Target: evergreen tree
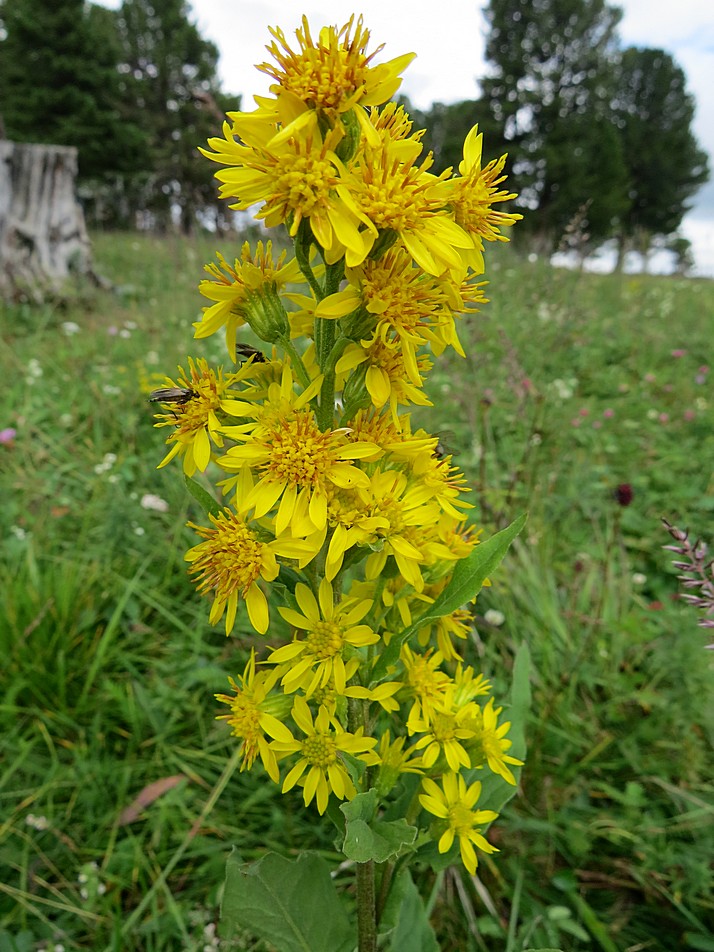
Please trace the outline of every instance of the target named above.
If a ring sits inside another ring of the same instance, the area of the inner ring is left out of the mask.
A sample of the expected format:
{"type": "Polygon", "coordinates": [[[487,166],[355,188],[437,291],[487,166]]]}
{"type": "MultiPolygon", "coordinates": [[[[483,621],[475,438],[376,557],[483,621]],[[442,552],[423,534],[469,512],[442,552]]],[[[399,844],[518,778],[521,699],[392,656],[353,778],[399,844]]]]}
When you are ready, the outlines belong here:
{"type": "Polygon", "coordinates": [[[693,97],[687,92],[685,74],[670,55],[659,49],[628,48],[623,53],[617,68],[618,83],[612,105],[613,118],[621,140],[628,174],[629,208],[621,220],[620,239],[620,264],[627,244],[635,237],[669,236],[676,232],[689,206],[687,201],[709,177],[707,155],[699,146],[691,129],[695,107],[693,97]]]}
{"type": "Polygon", "coordinates": [[[3,28],[0,43],[0,107],[7,137],[18,141],[70,145],[78,148],[80,179],[96,179],[133,171],[142,164],[145,139],[138,127],[127,119],[122,107],[116,56],[117,50],[111,22],[112,12],[87,5],[80,0],[5,0],[0,7],[3,28]]]}
{"type": "Polygon", "coordinates": [[[605,127],[614,79],[611,66],[616,47],[616,29],[622,13],[602,0],[490,0],[485,14],[489,27],[485,52],[492,73],[482,81],[483,94],[494,120],[502,126],[513,163],[513,176],[518,181],[522,203],[532,208],[523,225],[537,232],[544,250],[555,248],[568,223],[587,206],[588,228],[594,240],[610,235],[627,201],[626,194],[608,194],[624,187],[624,170],[616,143],[605,127]],[[601,168],[601,134],[609,140],[608,168],[601,168]]]}
{"type": "Polygon", "coordinates": [[[204,39],[189,18],[191,10],[185,0],[124,0],[118,19],[122,55],[121,72],[127,101],[134,103],[134,120],[141,124],[150,144],[150,177],[144,190],[143,203],[160,229],[169,226],[173,209],[179,209],[181,228],[186,232],[194,226],[197,210],[216,203],[216,187],[212,169],[196,149],[220,129],[220,115],[227,109],[239,109],[239,100],[221,95],[216,74],[218,51],[214,44],[204,39]]]}

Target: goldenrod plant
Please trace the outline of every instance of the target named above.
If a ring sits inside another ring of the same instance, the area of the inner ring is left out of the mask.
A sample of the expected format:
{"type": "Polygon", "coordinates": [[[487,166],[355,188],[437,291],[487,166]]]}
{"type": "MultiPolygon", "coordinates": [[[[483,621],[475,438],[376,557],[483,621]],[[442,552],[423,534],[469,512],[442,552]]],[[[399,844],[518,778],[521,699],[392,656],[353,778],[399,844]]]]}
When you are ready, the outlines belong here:
{"type": "Polygon", "coordinates": [[[342,25],[313,33],[304,17],[293,48],[281,29],[271,29],[271,63],[258,66],[274,82],[252,112],[229,112],[220,135],[202,153],[219,166],[220,195],[236,210],[252,209],[267,230],[287,231],[293,250],[277,253],[269,238],[209,264],[199,290],[207,301],[193,336],[225,335],[227,363],[218,369],[195,357],[153,397],[163,408],[156,425],[168,429],[168,452],[161,465],[180,459],[189,489],[206,512],[206,524],[191,524],[199,540],[185,555],[199,592],[211,600],[209,620],[232,635],[237,625],[255,630],[247,661],[218,699],[237,743],[241,770],[259,769],[286,794],[298,787],[305,805],[335,821],[344,858],[354,866],[356,927],[342,907],[325,861],[310,854],[293,861],[271,854],[252,866],[230,860],[222,911],[225,935],[237,928],[252,930],[280,950],[428,949],[436,946],[408,869],[411,862],[441,868],[457,860],[474,876],[480,854],[496,853],[486,831],[514,790],[523,752],[522,723],[528,695],[527,656],[516,657],[509,718],[486,677],[466,661],[472,602],[523,525],[524,517],[484,541],[464,477],[435,436],[412,424],[409,408],[432,406],[423,387],[433,362],[449,347],[464,357],[457,328],[484,304],[484,246],[500,240],[520,216],[501,209],[514,195],[503,188],[505,157],[482,165],[482,137],[475,126],[467,135],[459,169],[436,174],[405,109],[392,101],[413,53],[379,64],[361,17],[342,25]]]}

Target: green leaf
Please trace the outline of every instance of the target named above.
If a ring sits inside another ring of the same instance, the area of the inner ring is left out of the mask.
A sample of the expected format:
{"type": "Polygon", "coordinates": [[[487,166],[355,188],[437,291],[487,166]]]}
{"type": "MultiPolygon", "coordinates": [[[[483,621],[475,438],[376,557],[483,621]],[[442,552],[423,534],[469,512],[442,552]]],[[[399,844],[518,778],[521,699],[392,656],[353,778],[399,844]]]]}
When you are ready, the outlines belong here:
{"type": "Polygon", "coordinates": [[[525,949],[524,952],[563,952],[563,950],[559,949],[552,948],[543,948],[537,949],[533,948],[525,949]]]}
{"type": "Polygon", "coordinates": [[[383,651],[374,669],[372,677],[373,681],[379,681],[385,676],[390,666],[396,662],[401,646],[412,633],[460,608],[478,594],[484,582],[497,568],[513,540],[522,531],[528,516],[523,514],[506,528],[475,547],[467,557],[457,562],[450,582],[431,606],[414,622],[393,638],[383,651]]]}
{"type": "Polygon", "coordinates": [[[221,508],[217,501],[194,479],[184,474],[184,480],[186,487],[189,492],[198,503],[206,514],[216,516],[220,513],[221,508]]]}
{"type": "Polygon", "coordinates": [[[427,916],[425,906],[408,870],[401,870],[392,886],[380,929],[381,935],[389,935],[388,952],[439,952],[439,947],[427,916]],[[391,933],[382,931],[382,925],[394,923],[391,933]]]}
{"type": "Polygon", "coordinates": [[[375,818],[378,799],[375,789],[359,795],[340,807],[347,821],[343,846],[343,851],[346,857],[356,862],[374,861],[380,863],[396,858],[415,842],[418,830],[402,818],[392,821],[379,820],[375,818]]]}
{"type": "Polygon", "coordinates": [[[224,893],[221,908],[221,938],[231,939],[240,930],[245,930],[273,945],[278,952],[352,952],[355,946],[355,935],[332,881],[328,864],[316,855],[306,853],[292,861],[270,852],[256,863],[243,863],[234,849],[227,861],[224,893]]]}

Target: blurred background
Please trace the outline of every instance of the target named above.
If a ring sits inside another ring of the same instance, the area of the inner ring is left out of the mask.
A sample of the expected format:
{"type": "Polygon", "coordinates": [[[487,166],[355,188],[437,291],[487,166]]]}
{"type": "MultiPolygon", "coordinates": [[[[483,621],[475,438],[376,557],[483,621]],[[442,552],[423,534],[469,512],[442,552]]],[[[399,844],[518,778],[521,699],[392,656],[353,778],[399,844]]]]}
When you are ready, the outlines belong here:
{"type": "Polygon", "coordinates": [[[156,471],[165,449],[146,397],[193,354],[220,365],[227,358],[220,338],[192,341],[203,268],[219,250],[229,259],[265,233],[246,215],[236,215],[216,199],[215,167],[197,152],[231,109],[253,109],[252,94],[265,93],[268,26],[279,24],[292,44],[303,11],[313,31],[362,11],[380,60],[416,51],[400,92],[439,169],[458,165],[465,134],[478,121],[487,160],[507,152],[511,210],[524,213],[509,244],[486,248],[487,307],[458,327],[467,356],[443,355],[427,382],[434,409],[414,413],[415,423],[437,432],[474,489],[474,519],[489,534],[529,510],[528,530],[477,602],[465,655],[506,696],[514,651],[526,640],[533,656],[533,703],[528,756],[517,796],[489,834],[501,853],[482,859],[476,878],[458,869],[419,871],[440,948],[481,952],[538,948],[627,952],[714,949],[714,784],[712,780],[714,653],[706,651],[706,610],[686,603],[680,575],[714,596],[708,555],[674,555],[662,517],[711,543],[714,539],[713,285],[711,156],[714,144],[712,17],[707,3],[584,0],[500,0],[402,5],[333,3],[285,10],[285,5],[214,0],[129,0],[99,5],[72,0],[1,0],[0,5],[0,155],[33,144],[76,148],[76,180],[70,152],[37,152],[35,211],[49,202],[37,184],[69,176],[84,216],[70,237],[67,280],[40,288],[15,279],[24,261],[22,231],[10,214],[10,165],[0,162],[0,272],[5,269],[0,335],[0,951],[267,949],[247,936],[221,943],[216,928],[224,863],[233,844],[249,860],[270,847],[292,855],[315,844],[333,856],[333,830],[305,811],[298,796],[281,796],[258,770],[233,776],[212,811],[205,808],[234,748],[213,696],[242,671],[253,638],[245,619],[227,641],[186,578],[183,554],[196,540],[186,521],[203,519],[174,464],[156,471]]]}

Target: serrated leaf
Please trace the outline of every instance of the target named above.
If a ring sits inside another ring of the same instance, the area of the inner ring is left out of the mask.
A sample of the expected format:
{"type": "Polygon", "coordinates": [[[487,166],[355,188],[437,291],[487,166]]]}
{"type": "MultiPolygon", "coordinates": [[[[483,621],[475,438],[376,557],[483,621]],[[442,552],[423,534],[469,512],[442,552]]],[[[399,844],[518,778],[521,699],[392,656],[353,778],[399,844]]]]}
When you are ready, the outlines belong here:
{"type": "Polygon", "coordinates": [[[352,800],[341,805],[340,809],[346,820],[344,839],[342,849],[346,857],[356,862],[374,861],[380,863],[397,857],[415,842],[418,830],[402,818],[389,821],[376,818],[378,801],[377,791],[372,789],[364,793],[356,795],[352,800]]]}
{"type": "Polygon", "coordinates": [[[206,514],[216,516],[220,513],[221,508],[217,501],[194,479],[184,474],[184,480],[187,490],[198,503],[206,514]]]}
{"type": "Polygon", "coordinates": [[[497,568],[512,542],[525,526],[527,515],[523,514],[509,526],[475,547],[467,557],[457,562],[451,580],[443,591],[421,616],[401,632],[393,636],[389,644],[383,651],[373,671],[372,680],[379,681],[385,676],[390,666],[394,664],[399,656],[400,648],[410,635],[429,624],[451,613],[465,604],[478,594],[484,582],[497,568]]]}
{"type": "Polygon", "coordinates": [[[227,861],[225,886],[221,909],[221,938],[230,939],[241,929],[263,939],[281,952],[352,952],[356,943],[355,935],[330,876],[330,868],[324,860],[313,854],[302,854],[295,862],[270,852],[256,863],[244,864],[234,850],[227,861]]]}

